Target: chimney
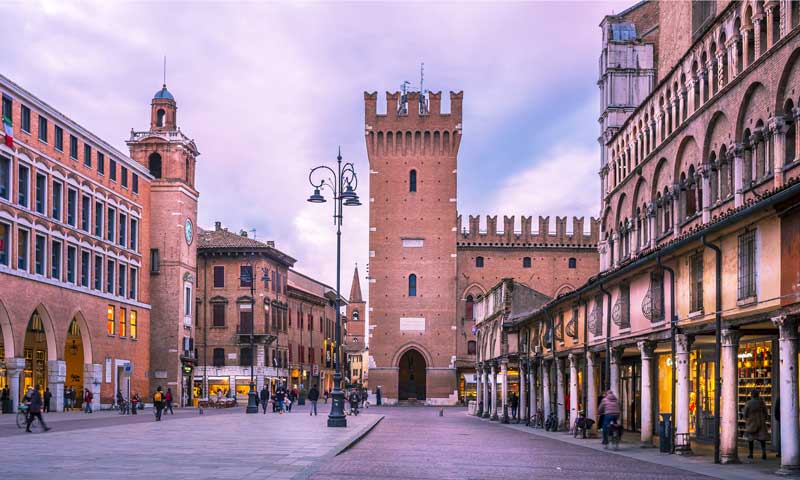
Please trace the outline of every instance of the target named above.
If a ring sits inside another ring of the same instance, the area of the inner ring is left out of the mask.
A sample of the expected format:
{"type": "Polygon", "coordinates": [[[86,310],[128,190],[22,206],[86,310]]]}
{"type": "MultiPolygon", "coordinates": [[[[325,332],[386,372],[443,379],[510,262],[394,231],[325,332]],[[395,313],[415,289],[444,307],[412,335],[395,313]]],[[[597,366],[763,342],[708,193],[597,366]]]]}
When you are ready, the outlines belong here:
{"type": "Polygon", "coordinates": [[[247,238],[248,236],[248,234],[246,230],[242,229],[241,231],[240,229],[240,236],[247,238]]]}
{"type": "Polygon", "coordinates": [[[221,223],[220,221],[216,221],[214,224],[215,226],[215,231],[220,231],[222,228],[221,223]]]}

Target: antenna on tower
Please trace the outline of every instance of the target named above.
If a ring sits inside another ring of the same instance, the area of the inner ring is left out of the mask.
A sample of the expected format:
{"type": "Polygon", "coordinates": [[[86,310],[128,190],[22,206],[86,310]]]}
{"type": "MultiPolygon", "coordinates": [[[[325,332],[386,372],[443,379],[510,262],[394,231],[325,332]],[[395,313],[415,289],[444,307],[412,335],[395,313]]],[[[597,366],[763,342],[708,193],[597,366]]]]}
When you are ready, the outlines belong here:
{"type": "Polygon", "coordinates": [[[401,96],[400,101],[398,105],[398,115],[408,115],[408,98],[409,86],[412,84],[406,80],[401,85],[401,96]]]}
{"type": "Polygon", "coordinates": [[[165,87],[166,85],[166,56],[164,56],[163,67],[163,83],[165,87]]]}
{"type": "Polygon", "coordinates": [[[419,113],[422,115],[427,115],[429,112],[429,107],[428,103],[427,92],[424,88],[424,62],[422,62],[420,68],[420,88],[419,113]]]}

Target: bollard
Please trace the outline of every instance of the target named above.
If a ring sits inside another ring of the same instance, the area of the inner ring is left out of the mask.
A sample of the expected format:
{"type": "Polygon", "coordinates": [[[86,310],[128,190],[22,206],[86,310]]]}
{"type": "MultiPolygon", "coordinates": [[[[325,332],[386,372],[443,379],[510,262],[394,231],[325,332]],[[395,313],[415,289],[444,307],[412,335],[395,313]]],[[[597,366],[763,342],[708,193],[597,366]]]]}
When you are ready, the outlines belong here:
{"type": "Polygon", "coordinates": [[[444,412],[443,408],[440,408],[439,415],[441,417],[443,417],[443,410],[444,412]]]}

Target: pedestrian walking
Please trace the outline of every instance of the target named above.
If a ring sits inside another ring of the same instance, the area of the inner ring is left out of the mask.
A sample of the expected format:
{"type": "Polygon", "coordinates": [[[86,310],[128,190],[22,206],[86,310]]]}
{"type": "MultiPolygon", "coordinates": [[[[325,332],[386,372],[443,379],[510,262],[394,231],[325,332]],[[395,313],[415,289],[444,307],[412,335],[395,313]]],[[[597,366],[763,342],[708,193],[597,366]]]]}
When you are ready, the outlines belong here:
{"type": "Polygon", "coordinates": [[[47,413],[51,411],[50,403],[52,398],[52,394],[49,389],[49,386],[45,391],[43,399],[43,411],[47,413]]]}
{"type": "Polygon", "coordinates": [[[84,413],[89,414],[93,413],[92,403],[93,397],[93,393],[87,388],[85,389],[84,400],[85,405],[84,408],[84,413]]]}
{"type": "Polygon", "coordinates": [[[519,404],[519,400],[517,396],[514,392],[511,392],[511,393],[509,397],[509,403],[511,408],[512,418],[515,419],[517,418],[518,408],[519,404]]]}
{"type": "Polygon", "coordinates": [[[329,397],[329,393],[327,389],[324,392],[324,401],[326,405],[329,397]]]}
{"type": "Polygon", "coordinates": [[[276,390],[273,398],[277,405],[278,413],[281,414],[285,413],[284,403],[285,399],[285,389],[280,384],[276,390]]]}
{"type": "Polygon", "coordinates": [[[261,389],[260,393],[261,407],[262,405],[263,414],[266,414],[269,401],[269,392],[268,388],[265,386],[261,389]]]}
{"type": "Polygon", "coordinates": [[[310,390],[307,397],[310,402],[310,407],[309,414],[311,417],[312,413],[315,417],[317,414],[317,404],[319,397],[319,392],[315,384],[310,390]]]}
{"type": "Polygon", "coordinates": [[[368,393],[367,389],[363,388],[362,388],[360,393],[361,397],[361,407],[364,408],[368,408],[368,393]]]}
{"type": "Polygon", "coordinates": [[[751,391],[751,399],[746,403],[743,411],[743,415],[745,422],[745,436],[748,441],[749,454],[747,458],[753,459],[754,442],[757,441],[760,443],[763,461],[767,459],[766,450],[766,441],[768,437],[768,430],[767,426],[768,412],[765,402],[760,397],[758,390],[751,391]]]}
{"type": "Polygon", "coordinates": [[[162,387],[158,386],[155,393],[153,395],[153,400],[155,417],[156,421],[161,421],[162,412],[164,407],[164,395],[162,392],[162,387]]]}
{"type": "Polygon", "coordinates": [[[49,431],[50,429],[44,421],[42,416],[43,400],[40,391],[40,386],[38,384],[30,394],[30,399],[26,427],[26,432],[31,433],[30,427],[36,417],[42,425],[45,431],[49,431]]]}
{"type": "Polygon", "coordinates": [[[173,398],[171,390],[171,387],[168,387],[168,388],[165,395],[165,411],[167,411],[168,410],[171,415],[174,415],[173,407],[172,406],[173,402],[173,398]]]}
{"type": "Polygon", "coordinates": [[[611,426],[616,424],[620,414],[620,406],[618,401],[613,392],[614,391],[609,390],[601,402],[598,409],[598,414],[603,416],[603,439],[602,444],[608,449],[608,439],[610,428],[611,426]]]}
{"type": "Polygon", "coordinates": [[[133,415],[137,415],[137,412],[138,406],[140,402],[139,394],[135,393],[131,398],[131,414],[133,415]]]}
{"type": "Polygon", "coordinates": [[[355,388],[352,388],[348,398],[350,405],[350,414],[358,416],[358,409],[360,400],[360,396],[357,392],[355,388]]]}

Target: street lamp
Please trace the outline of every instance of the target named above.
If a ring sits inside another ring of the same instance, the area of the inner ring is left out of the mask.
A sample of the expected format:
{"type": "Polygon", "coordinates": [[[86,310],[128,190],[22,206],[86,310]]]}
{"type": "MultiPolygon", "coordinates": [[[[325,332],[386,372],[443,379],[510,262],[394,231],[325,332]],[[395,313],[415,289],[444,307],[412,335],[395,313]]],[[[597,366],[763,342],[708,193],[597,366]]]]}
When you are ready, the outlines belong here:
{"type": "Polygon", "coordinates": [[[347,422],[344,413],[344,394],[340,385],[342,377],[340,352],[341,346],[340,277],[341,255],[341,238],[342,210],[343,206],[361,206],[356,190],[358,182],[353,163],[348,162],[342,165],[341,148],[337,156],[337,171],[325,165],[314,167],[309,174],[309,182],[314,189],[313,194],[307,199],[311,203],[325,203],[326,199],[321,192],[326,187],[332,191],[334,203],[334,222],[337,234],[336,275],[336,290],[335,311],[336,315],[335,330],[334,385],[331,393],[332,405],[328,418],[328,427],[347,427],[347,422]]]}
{"type": "MultiPolygon", "coordinates": [[[[258,414],[258,400],[254,378],[254,360],[255,356],[254,349],[255,303],[255,280],[253,272],[255,268],[251,262],[248,269],[241,273],[241,279],[249,284],[250,288],[251,306],[251,316],[249,328],[250,352],[250,379],[248,397],[248,403],[246,409],[247,414],[258,414]]],[[[262,279],[265,283],[265,289],[269,281],[269,276],[267,270],[263,269],[263,274],[262,279]]],[[[240,324],[240,329],[243,327],[240,324]]]]}

